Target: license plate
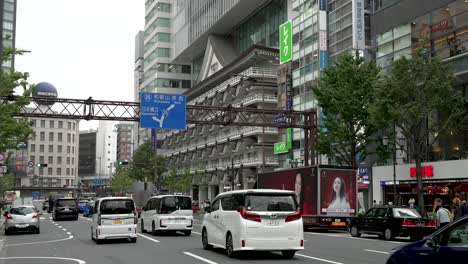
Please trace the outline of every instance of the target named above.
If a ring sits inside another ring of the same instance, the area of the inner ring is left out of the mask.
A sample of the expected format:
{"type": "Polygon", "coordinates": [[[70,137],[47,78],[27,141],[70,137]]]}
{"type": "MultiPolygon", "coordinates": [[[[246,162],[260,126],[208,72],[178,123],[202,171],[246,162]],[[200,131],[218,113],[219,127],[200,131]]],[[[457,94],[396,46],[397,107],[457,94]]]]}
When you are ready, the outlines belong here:
{"type": "Polygon", "coordinates": [[[29,226],[28,224],[18,224],[16,225],[15,226],[15,227],[20,228],[25,228],[29,226]]]}
{"type": "Polygon", "coordinates": [[[332,222],[332,226],[346,226],[346,222],[332,222]]]}
{"type": "Polygon", "coordinates": [[[279,226],[279,220],[266,220],[266,226],[279,226]]]}
{"type": "Polygon", "coordinates": [[[115,225],[121,225],[125,222],[122,220],[112,220],[112,224],[115,225]]]}
{"type": "Polygon", "coordinates": [[[341,222],[341,219],[335,219],[334,223],[335,222],[341,222]]]}

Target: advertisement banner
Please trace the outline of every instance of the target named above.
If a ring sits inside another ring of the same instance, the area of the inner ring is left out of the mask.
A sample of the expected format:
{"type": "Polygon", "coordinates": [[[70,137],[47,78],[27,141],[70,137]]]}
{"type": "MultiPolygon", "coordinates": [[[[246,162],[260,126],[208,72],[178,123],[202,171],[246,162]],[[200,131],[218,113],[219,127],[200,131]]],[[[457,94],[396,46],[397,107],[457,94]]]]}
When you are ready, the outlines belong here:
{"type": "Polygon", "coordinates": [[[352,3],[352,10],[353,14],[352,18],[353,26],[353,47],[354,49],[363,50],[365,49],[365,33],[364,12],[365,12],[364,7],[364,0],[353,0],[352,3]]]}
{"type": "Polygon", "coordinates": [[[292,169],[261,174],[258,175],[258,184],[259,188],[289,190],[295,191],[296,195],[297,201],[301,208],[304,215],[313,215],[317,214],[317,205],[316,201],[317,189],[317,180],[316,169],[312,167],[306,167],[302,168],[292,169]]]}
{"type": "Polygon", "coordinates": [[[284,23],[280,25],[279,29],[280,55],[280,63],[282,64],[291,60],[292,58],[292,24],[291,20],[289,20],[284,23]]]}
{"type": "Polygon", "coordinates": [[[334,169],[324,169],[326,168],[320,170],[320,181],[321,199],[320,203],[321,211],[324,214],[334,216],[349,216],[354,214],[356,210],[356,171],[352,170],[334,169]]]}
{"type": "Polygon", "coordinates": [[[328,47],[327,40],[327,31],[319,31],[319,50],[322,51],[327,51],[328,47]]]}

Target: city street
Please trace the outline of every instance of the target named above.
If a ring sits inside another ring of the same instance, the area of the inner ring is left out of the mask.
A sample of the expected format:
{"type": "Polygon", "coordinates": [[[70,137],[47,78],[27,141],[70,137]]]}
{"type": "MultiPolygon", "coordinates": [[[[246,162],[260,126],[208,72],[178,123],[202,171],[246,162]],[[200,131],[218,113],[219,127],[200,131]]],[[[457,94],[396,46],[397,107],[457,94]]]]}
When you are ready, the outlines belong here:
{"type": "Polygon", "coordinates": [[[369,263],[384,263],[389,251],[393,248],[407,242],[405,239],[390,242],[382,241],[375,237],[352,238],[347,232],[305,232],[305,250],[298,252],[292,260],[284,260],[279,253],[260,253],[256,252],[243,254],[239,258],[229,259],[223,250],[217,249],[207,251],[202,248],[200,233],[200,222],[197,221],[191,237],[186,237],[181,234],[153,236],[149,234],[139,234],[138,240],[136,244],[125,241],[113,241],[98,245],[90,239],[90,219],[79,216],[79,221],[61,221],[53,222],[49,215],[43,214],[41,221],[41,234],[17,234],[8,236],[0,235],[2,250],[0,256],[0,263],[13,264],[66,264],[70,263],[89,264],[93,263],[100,264],[177,263],[271,263],[332,263],[336,264],[369,263]]]}

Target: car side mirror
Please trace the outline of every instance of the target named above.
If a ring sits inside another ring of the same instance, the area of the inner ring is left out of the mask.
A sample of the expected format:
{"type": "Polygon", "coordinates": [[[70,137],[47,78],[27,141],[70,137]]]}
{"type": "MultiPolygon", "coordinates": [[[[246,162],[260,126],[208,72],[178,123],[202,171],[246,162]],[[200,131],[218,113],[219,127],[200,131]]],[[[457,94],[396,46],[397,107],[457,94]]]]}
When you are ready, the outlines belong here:
{"type": "Polygon", "coordinates": [[[212,209],[211,206],[206,206],[204,209],[206,213],[211,213],[212,210],[210,209],[212,209]]]}
{"type": "Polygon", "coordinates": [[[432,239],[427,240],[425,244],[426,246],[431,248],[434,249],[434,250],[439,248],[437,239],[434,237],[430,238],[432,239]]]}

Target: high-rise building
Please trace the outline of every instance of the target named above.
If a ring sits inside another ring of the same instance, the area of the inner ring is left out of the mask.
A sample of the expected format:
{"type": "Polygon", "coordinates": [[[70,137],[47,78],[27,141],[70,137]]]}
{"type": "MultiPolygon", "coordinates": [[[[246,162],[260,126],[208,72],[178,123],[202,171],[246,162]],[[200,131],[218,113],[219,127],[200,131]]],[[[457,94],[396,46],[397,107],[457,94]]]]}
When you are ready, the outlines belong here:
{"type": "Polygon", "coordinates": [[[96,138],[96,160],[97,169],[96,173],[97,178],[104,181],[108,181],[112,176],[112,175],[115,170],[116,163],[117,145],[117,134],[113,126],[112,122],[108,121],[99,121],[96,138]]]}
{"type": "Polygon", "coordinates": [[[97,172],[97,159],[96,154],[97,130],[89,130],[85,131],[79,131],[79,161],[78,174],[80,181],[81,179],[83,189],[88,189],[88,187],[92,186],[96,178],[97,172]]]}
{"type": "MultiPolygon", "coordinates": [[[[15,47],[16,23],[16,6],[17,8],[16,0],[2,0],[0,3],[0,21],[3,23],[0,27],[0,37],[1,41],[0,48],[0,54],[2,54],[5,47],[15,47]]],[[[5,69],[14,68],[14,57],[12,54],[11,57],[6,61],[1,62],[2,70],[5,69]]]]}
{"type": "Polygon", "coordinates": [[[131,159],[133,150],[133,144],[132,129],[134,124],[132,123],[125,123],[121,122],[121,123],[116,125],[117,139],[117,153],[116,158],[117,162],[122,161],[128,161],[131,159]]]}

